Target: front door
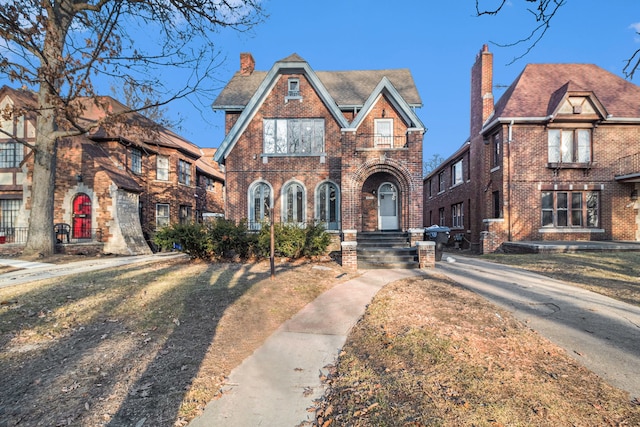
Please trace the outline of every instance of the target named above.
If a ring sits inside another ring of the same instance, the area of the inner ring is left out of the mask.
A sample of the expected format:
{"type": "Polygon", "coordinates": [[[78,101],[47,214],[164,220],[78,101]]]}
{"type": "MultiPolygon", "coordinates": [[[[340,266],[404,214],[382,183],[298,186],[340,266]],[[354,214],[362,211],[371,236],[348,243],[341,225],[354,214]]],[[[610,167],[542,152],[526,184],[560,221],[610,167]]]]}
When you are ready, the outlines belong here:
{"type": "Polygon", "coordinates": [[[396,230],[399,228],[398,219],[398,193],[395,185],[387,182],[379,186],[378,193],[378,226],[379,230],[396,230]]]}
{"type": "Polygon", "coordinates": [[[80,239],[91,239],[91,209],[92,211],[91,200],[88,195],[80,193],[81,194],[76,195],[73,201],[73,219],[72,232],[73,238],[80,239]]]}

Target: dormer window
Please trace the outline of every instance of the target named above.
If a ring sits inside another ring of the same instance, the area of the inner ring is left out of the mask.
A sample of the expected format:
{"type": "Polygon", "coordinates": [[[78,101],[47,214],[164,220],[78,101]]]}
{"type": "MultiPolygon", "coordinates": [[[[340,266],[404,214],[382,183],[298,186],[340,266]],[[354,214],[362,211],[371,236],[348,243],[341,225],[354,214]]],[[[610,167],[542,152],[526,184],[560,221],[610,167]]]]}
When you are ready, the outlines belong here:
{"type": "Polygon", "coordinates": [[[297,78],[289,78],[288,81],[287,91],[287,95],[285,98],[286,100],[293,99],[302,99],[300,89],[300,80],[297,78]]]}

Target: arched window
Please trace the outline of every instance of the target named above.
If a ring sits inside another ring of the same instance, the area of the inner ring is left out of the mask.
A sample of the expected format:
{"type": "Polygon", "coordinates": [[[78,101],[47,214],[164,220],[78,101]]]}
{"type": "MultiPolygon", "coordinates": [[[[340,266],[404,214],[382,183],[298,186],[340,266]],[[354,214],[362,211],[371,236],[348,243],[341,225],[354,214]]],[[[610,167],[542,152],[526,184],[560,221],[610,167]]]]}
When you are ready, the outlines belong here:
{"type": "Polygon", "coordinates": [[[316,191],[316,220],[324,224],[328,230],[336,230],[340,229],[339,211],[340,207],[339,196],[339,191],[337,185],[331,182],[323,182],[318,187],[316,191]]]}
{"type": "Polygon", "coordinates": [[[282,217],[284,222],[295,223],[304,223],[305,221],[306,198],[305,193],[305,189],[301,183],[293,181],[285,185],[283,189],[283,210],[282,217]]]}
{"type": "Polygon", "coordinates": [[[272,205],[272,191],[270,185],[263,181],[258,181],[251,185],[249,192],[249,228],[254,229],[260,229],[260,224],[262,221],[269,220],[270,216],[270,209],[272,205]]]}

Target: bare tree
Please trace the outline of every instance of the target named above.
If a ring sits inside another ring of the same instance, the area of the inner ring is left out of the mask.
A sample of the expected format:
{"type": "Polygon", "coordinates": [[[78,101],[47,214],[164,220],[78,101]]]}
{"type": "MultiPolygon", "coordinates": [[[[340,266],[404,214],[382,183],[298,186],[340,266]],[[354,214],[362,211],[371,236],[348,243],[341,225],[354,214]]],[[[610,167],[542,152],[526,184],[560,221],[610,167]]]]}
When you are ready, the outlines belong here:
{"type": "MultiPolygon", "coordinates": [[[[566,5],[568,0],[522,0],[527,3],[531,3],[533,7],[527,7],[527,11],[530,12],[536,23],[534,27],[529,34],[522,38],[511,43],[503,44],[492,42],[496,45],[502,47],[512,47],[518,45],[525,45],[526,49],[521,55],[514,57],[510,64],[526,56],[537,44],[542,39],[549,29],[553,18],[555,17],[562,6],[566,5]]],[[[476,0],[476,16],[491,15],[497,15],[507,3],[508,5],[511,1],[506,0],[500,0],[497,5],[495,1],[489,3],[493,4],[489,7],[484,6],[485,0],[476,0]]],[[[633,79],[635,73],[640,65],[640,49],[637,49],[625,62],[622,72],[629,79],[633,79]]],[[[636,33],[640,35],[640,31],[636,33]]]]}
{"type": "Polygon", "coordinates": [[[441,165],[444,160],[444,158],[438,154],[433,154],[432,157],[427,160],[423,162],[423,176],[427,176],[428,175],[439,166],[441,165]]]}
{"type": "MultiPolygon", "coordinates": [[[[258,0],[0,0],[0,72],[6,74],[15,85],[30,87],[37,91],[36,120],[36,139],[33,145],[34,159],[29,226],[25,255],[48,255],[54,252],[54,237],[52,231],[57,142],[62,138],[82,134],[90,130],[86,122],[79,120],[88,99],[99,99],[94,90],[95,79],[109,79],[127,84],[133,89],[153,90],[153,94],[145,92],[135,98],[150,100],[137,108],[145,109],[166,105],[169,101],[202,91],[203,82],[220,63],[219,50],[214,44],[214,32],[225,27],[245,32],[262,20],[263,14],[258,0]],[[176,71],[188,73],[186,78],[176,87],[173,76],[176,71]]],[[[105,122],[118,118],[107,115],[105,122]]]]}

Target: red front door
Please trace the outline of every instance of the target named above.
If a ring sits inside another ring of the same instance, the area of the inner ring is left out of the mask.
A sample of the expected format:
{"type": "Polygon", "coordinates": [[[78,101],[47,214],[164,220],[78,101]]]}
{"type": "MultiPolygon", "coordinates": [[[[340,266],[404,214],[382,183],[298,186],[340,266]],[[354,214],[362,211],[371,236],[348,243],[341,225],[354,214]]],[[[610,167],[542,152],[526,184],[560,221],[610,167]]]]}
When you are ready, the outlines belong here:
{"type": "Polygon", "coordinates": [[[80,239],[91,239],[91,201],[88,195],[84,194],[78,194],[73,201],[73,224],[72,229],[73,238],[80,239]]]}

